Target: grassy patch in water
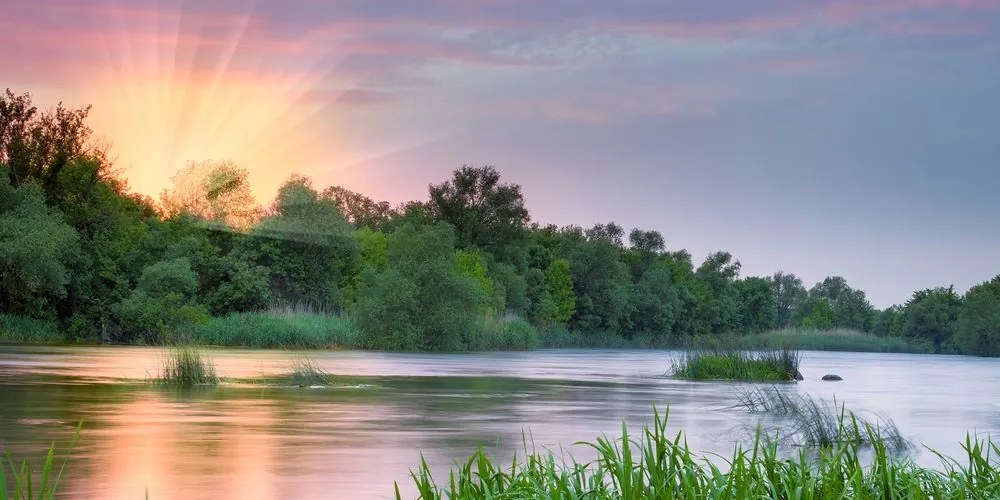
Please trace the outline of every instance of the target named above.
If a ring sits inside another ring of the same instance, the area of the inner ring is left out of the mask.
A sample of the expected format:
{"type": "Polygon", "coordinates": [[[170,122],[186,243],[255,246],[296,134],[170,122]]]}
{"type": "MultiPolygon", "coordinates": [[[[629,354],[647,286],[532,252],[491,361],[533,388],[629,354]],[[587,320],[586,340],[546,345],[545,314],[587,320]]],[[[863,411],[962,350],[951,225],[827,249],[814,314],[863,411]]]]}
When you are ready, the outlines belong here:
{"type": "Polygon", "coordinates": [[[196,385],[216,385],[219,381],[214,365],[210,360],[203,358],[199,350],[192,347],[176,347],[170,349],[163,359],[160,374],[157,381],[164,384],[185,386],[196,385]]]}
{"type": "Polygon", "coordinates": [[[793,381],[798,371],[800,355],[795,351],[785,347],[781,349],[772,349],[752,351],[734,350],[704,350],[686,351],[674,361],[673,376],[690,380],[730,380],[764,382],[793,381]]]}
{"type": "Polygon", "coordinates": [[[289,374],[278,380],[286,382],[289,385],[301,387],[330,386],[335,383],[334,377],[317,365],[311,359],[298,359],[293,362],[289,374]]]}
{"type": "Polygon", "coordinates": [[[260,348],[296,348],[361,347],[362,337],[354,322],[343,316],[300,310],[278,310],[235,313],[213,318],[197,330],[195,340],[198,344],[260,348]]]}
{"type": "MultiPolygon", "coordinates": [[[[632,499],[659,498],[702,500],[758,498],[801,499],[970,498],[997,498],[1000,493],[1000,449],[996,444],[967,437],[963,447],[967,456],[960,459],[942,457],[942,471],[924,468],[905,458],[896,457],[877,439],[872,439],[872,458],[861,459],[859,446],[852,442],[836,444],[819,452],[804,449],[790,457],[780,456],[777,444],[759,432],[749,448],[737,446],[722,468],[692,453],[682,433],[668,434],[666,430],[667,417],[656,414],[651,427],[646,427],[637,435],[631,435],[623,423],[621,438],[600,437],[594,442],[580,443],[597,451],[597,460],[581,464],[572,458],[557,457],[551,452],[537,453],[526,448],[523,456],[502,464],[489,457],[481,450],[452,470],[446,483],[436,482],[425,460],[411,475],[421,499],[544,498],[632,499]]],[[[874,429],[862,425],[862,432],[875,433],[874,429]]],[[[398,483],[395,489],[396,499],[401,498],[398,483]]]]}

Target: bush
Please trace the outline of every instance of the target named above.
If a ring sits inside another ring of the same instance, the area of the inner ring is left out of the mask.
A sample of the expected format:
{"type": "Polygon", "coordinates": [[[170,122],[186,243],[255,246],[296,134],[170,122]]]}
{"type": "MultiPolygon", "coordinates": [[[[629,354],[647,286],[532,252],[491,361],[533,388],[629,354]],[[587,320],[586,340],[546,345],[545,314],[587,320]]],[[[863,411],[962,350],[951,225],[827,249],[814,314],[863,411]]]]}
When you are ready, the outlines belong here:
{"type": "Polygon", "coordinates": [[[209,345],[251,347],[256,348],[300,348],[359,347],[362,342],[360,333],[352,321],[343,317],[312,312],[296,311],[260,311],[254,312],[234,313],[212,319],[206,324],[197,329],[195,339],[197,343],[209,345]]]}
{"type": "Polygon", "coordinates": [[[966,294],[965,303],[959,316],[959,323],[956,341],[961,348],[963,353],[984,356],[1000,356],[1000,276],[996,276],[992,281],[980,284],[970,289],[966,294]]]}

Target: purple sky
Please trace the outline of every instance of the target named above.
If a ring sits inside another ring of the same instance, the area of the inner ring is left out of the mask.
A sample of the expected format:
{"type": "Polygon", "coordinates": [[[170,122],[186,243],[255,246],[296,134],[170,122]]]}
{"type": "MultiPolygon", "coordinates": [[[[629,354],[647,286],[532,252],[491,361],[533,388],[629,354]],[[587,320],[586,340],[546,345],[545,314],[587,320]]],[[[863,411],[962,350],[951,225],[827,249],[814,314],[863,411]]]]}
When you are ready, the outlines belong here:
{"type": "Polygon", "coordinates": [[[954,284],[960,292],[1000,271],[1000,0],[684,1],[511,0],[351,1],[0,0],[0,85],[34,93],[37,103],[93,104],[92,124],[109,141],[134,189],[156,196],[183,161],[228,157],[251,171],[257,194],[266,198],[293,171],[313,177],[316,186],[338,184],[393,202],[426,197],[426,188],[463,164],[493,164],[523,188],[534,220],[544,223],[588,225],[608,221],[662,231],[670,248],[686,248],[699,260],[712,250],[726,249],[742,261],[746,276],[794,271],[809,285],[828,275],[843,275],[880,307],[903,302],[914,289],[954,284]]]}

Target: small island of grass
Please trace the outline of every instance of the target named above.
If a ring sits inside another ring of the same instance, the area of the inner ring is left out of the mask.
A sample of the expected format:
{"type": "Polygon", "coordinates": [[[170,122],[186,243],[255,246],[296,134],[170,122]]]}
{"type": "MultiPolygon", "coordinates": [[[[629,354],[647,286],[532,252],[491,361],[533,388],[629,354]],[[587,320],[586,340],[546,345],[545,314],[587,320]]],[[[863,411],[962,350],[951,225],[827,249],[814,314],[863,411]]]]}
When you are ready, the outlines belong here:
{"type": "Polygon", "coordinates": [[[770,349],[750,351],[722,349],[687,351],[678,359],[674,360],[673,375],[678,378],[690,380],[732,380],[758,382],[792,381],[797,379],[800,357],[797,351],[784,347],[780,349],[770,349]]]}

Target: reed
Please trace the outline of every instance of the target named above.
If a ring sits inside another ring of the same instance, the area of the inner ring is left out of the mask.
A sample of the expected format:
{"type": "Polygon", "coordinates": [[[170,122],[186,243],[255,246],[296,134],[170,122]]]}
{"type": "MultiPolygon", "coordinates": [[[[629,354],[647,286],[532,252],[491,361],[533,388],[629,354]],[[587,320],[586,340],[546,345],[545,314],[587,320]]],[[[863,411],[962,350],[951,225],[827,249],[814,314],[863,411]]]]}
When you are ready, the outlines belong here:
{"type": "MultiPolygon", "coordinates": [[[[881,440],[871,437],[871,459],[861,459],[858,442],[846,441],[818,451],[803,449],[790,457],[779,454],[777,443],[759,430],[748,448],[737,446],[722,466],[692,452],[682,433],[667,434],[667,414],[656,413],[652,422],[637,435],[632,435],[623,423],[620,438],[599,437],[595,442],[581,443],[594,449],[598,457],[592,462],[580,463],[571,458],[556,458],[552,452],[537,453],[526,449],[524,456],[502,465],[481,450],[452,470],[446,483],[438,484],[425,460],[410,474],[421,499],[546,498],[577,499],[640,499],[649,498],[705,500],[757,498],[780,499],[884,499],[997,498],[1000,493],[1000,448],[994,443],[968,437],[963,447],[967,456],[960,460],[942,457],[942,470],[927,469],[891,454],[881,440]]],[[[859,431],[872,435],[878,431],[860,423],[859,431]]],[[[398,483],[395,487],[396,499],[401,498],[398,483]]]]}
{"type": "Polygon", "coordinates": [[[686,351],[673,363],[673,373],[675,377],[691,380],[731,380],[765,382],[790,381],[795,380],[800,361],[799,353],[784,346],[780,349],[769,349],[750,351],[731,349],[721,349],[686,351]]]}
{"type": "Polygon", "coordinates": [[[51,444],[45,461],[40,472],[37,483],[35,481],[35,474],[29,461],[23,460],[17,463],[9,450],[5,450],[4,457],[0,457],[0,500],[35,500],[54,499],[61,479],[69,459],[69,455],[78,440],[82,426],[82,421],[78,426],[69,445],[61,466],[56,470],[55,461],[56,448],[55,443],[51,444]],[[8,468],[11,475],[10,484],[7,478],[8,468]],[[3,462],[6,457],[6,466],[3,462]]]}
{"type": "Polygon", "coordinates": [[[158,381],[163,384],[184,386],[197,385],[214,385],[218,383],[219,379],[216,374],[214,365],[210,360],[202,358],[200,351],[192,347],[172,347],[164,357],[158,381]]]}

